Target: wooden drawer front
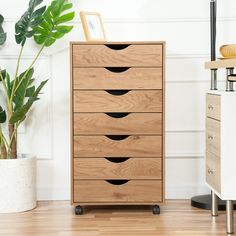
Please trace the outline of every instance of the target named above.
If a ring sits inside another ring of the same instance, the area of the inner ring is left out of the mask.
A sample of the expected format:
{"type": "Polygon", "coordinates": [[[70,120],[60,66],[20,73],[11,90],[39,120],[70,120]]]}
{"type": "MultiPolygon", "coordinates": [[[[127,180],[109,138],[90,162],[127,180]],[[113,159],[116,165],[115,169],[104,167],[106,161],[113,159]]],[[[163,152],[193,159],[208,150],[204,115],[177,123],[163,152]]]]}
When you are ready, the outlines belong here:
{"type": "Polygon", "coordinates": [[[221,148],[220,147],[220,121],[215,120],[210,118],[207,118],[206,121],[206,147],[207,151],[212,153],[218,156],[218,157],[220,156],[220,152],[221,148]]]}
{"type": "Polygon", "coordinates": [[[162,135],[162,113],[106,113],[74,113],[74,134],[77,135],[115,135],[119,134],[124,135],[135,135],[139,134],[146,135],[144,134],[157,135],[162,135]]]}
{"type": "Polygon", "coordinates": [[[74,112],[162,112],[162,90],[132,90],[122,95],[113,95],[105,91],[85,91],[74,91],[74,112]]]}
{"type": "Polygon", "coordinates": [[[104,180],[105,179],[162,179],[162,162],[161,158],[112,158],[107,159],[105,158],[74,158],[74,179],[100,179],[104,180]]]}
{"type": "MultiPolygon", "coordinates": [[[[104,180],[84,180],[78,181],[78,180],[74,182],[74,201],[80,203],[124,203],[156,203],[162,201],[162,182],[159,180],[131,180],[126,183],[119,185],[114,185],[104,180]]],[[[118,184],[118,180],[116,183],[114,182],[112,183],[118,184]]]]}
{"type": "Polygon", "coordinates": [[[105,90],[114,89],[162,89],[162,68],[73,68],[73,83],[74,89],[101,89],[105,90]]]}
{"type": "Polygon", "coordinates": [[[220,193],[221,191],[221,186],[220,169],[220,158],[215,156],[214,155],[214,154],[207,152],[206,155],[206,180],[209,185],[213,187],[216,191],[220,193]]]}
{"type": "Polygon", "coordinates": [[[74,156],[77,157],[161,157],[162,153],[162,136],[130,136],[122,140],[112,140],[105,136],[74,136],[74,156]]]}
{"type": "Polygon", "coordinates": [[[206,103],[206,113],[207,117],[213,118],[219,120],[220,120],[220,96],[217,95],[207,94],[206,103]]]}
{"type": "MultiPolygon", "coordinates": [[[[139,66],[157,67],[162,66],[162,52],[163,48],[162,45],[131,45],[123,49],[120,49],[122,47],[119,45],[114,45],[111,47],[115,47],[120,50],[111,49],[107,46],[103,45],[73,45],[73,67],[141,67],[139,66]]],[[[126,45],[121,46],[125,47],[126,45]]]]}

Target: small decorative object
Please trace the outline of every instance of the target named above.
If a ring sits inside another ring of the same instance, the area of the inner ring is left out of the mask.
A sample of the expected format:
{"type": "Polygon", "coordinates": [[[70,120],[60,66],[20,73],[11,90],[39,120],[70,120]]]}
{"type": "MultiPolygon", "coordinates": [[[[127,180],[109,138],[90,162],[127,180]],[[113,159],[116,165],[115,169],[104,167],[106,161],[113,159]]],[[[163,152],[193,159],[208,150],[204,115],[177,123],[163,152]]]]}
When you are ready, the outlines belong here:
{"type": "Polygon", "coordinates": [[[220,52],[223,57],[223,58],[227,59],[228,58],[236,58],[236,44],[231,44],[227,45],[222,45],[220,48],[220,52]]]}
{"type": "MultiPolygon", "coordinates": [[[[72,30],[73,26],[69,26],[65,24],[74,18],[74,12],[69,12],[73,5],[66,0],[52,0],[49,6],[41,6],[42,0],[30,0],[26,11],[15,25],[15,37],[16,43],[20,46],[18,58],[14,75],[10,75],[6,69],[0,68],[0,92],[4,99],[1,99],[0,112],[0,213],[26,211],[36,207],[36,157],[29,155],[19,155],[17,152],[17,132],[19,127],[26,118],[29,111],[33,105],[39,98],[40,93],[48,80],[43,81],[36,86],[34,75],[34,68],[35,63],[45,48],[49,47],[72,30]],[[30,65],[20,72],[20,65],[24,49],[29,38],[33,38],[38,45],[39,49],[30,65]]],[[[6,34],[3,30],[2,25],[4,19],[0,14],[0,45],[3,45],[6,40],[6,34]]]]}
{"type": "Polygon", "coordinates": [[[101,17],[99,13],[89,12],[80,12],[80,14],[81,20],[85,35],[87,41],[106,41],[106,38],[104,28],[102,22],[101,17]]]}

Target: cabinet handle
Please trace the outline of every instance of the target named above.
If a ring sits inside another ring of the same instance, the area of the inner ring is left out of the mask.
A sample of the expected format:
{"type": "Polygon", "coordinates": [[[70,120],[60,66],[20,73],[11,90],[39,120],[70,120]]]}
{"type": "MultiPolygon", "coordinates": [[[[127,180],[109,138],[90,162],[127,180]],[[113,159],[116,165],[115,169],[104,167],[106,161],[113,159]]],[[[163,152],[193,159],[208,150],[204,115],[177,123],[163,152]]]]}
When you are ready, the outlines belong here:
{"type": "Polygon", "coordinates": [[[208,169],[208,174],[213,174],[215,172],[211,169],[208,169]]]}
{"type": "Polygon", "coordinates": [[[130,44],[105,44],[105,46],[113,50],[122,50],[130,46],[130,44]]]}
{"type": "Polygon", "coordinates": [[[122,158],[124,157],[120,157],[116,158],[117,157],[113,158],[115,157],[111,158],[107,157],[109,158],[104,158],[107,160],[113,163],[121,163],[126,161],[129,160],[129,157],[125,158],[127,157],[122,158]]]}
{"type": "Polygon", "coordinates": [[[112,95],[117,96],[125,95],[127,93],[131,91],[129,90],[105,90],[106,92],[112,95]]]}
{"type": "Polygon", "coordinates": [[[131,113],[104,113],[107,115],[113,118],[123,118],[129,115],[131,113]]]}
{"type": "Polygon", "coordinates": [[[214,108],[212,105],[208,105],[208,109],[211,110],[215,109],[214,108]]]}
{"type": "Polygon", "coordinates": [[[104,180],[107,182],[113,185],[123,185],[127,183],[128,182],[130,181],[128,180],[104,180]]]}
{"type": "Polygon", "coordinates": [[[105,69],[111,72],[116,73],[121,73],[126,71],[130,69],[130,67],[105,67],[105,69]]]}
{"type": "Polygon", "coordinates": [[[117,141],[123,140],[129,137],[129,135],[105,135],[106,137],[112,140],[117,141]]]}
{"type": "Polygon", "coordinates": [[[212,135],[208,135],[208,139],[209,139],[213,140],[213,136],[212,135]]]}

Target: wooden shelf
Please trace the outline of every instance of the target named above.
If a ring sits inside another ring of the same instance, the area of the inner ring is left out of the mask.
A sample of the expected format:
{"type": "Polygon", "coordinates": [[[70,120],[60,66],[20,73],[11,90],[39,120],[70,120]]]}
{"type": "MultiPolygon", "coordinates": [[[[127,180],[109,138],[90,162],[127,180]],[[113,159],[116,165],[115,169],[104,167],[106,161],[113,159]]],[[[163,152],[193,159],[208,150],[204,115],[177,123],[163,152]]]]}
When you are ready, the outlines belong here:
{"type": "Polygon", "coordinates": [[[227,68],[232,68],[236,67],[236,59],[222,59],[224,60],[210,61],[205,63],[205,68],[208,69],[212,69],[227,68]]]}

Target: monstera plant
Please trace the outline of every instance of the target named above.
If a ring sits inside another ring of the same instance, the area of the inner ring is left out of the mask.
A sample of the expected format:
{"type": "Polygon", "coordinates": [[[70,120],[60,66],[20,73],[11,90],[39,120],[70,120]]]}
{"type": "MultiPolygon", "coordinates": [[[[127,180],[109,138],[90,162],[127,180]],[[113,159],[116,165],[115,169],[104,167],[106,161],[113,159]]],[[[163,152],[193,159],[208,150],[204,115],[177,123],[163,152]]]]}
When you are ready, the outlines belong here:
{"type": "MultiPolygon", "coordinates": [[[[41,91],[47,82],[47,80],[43,81],[37,86],[35,85],[34,70],[34,65],[44,49],[51,46],[59,39],[72,30],[73,26],[69,26],[66,24],[74,18],[74,12],[71,12],[72,4],[65,0],[54,0],[47,6],[42,6],[43,0],[30,0],[28,8],[15,25],[15,40],[19,47],[19,54],[14,74],[10,75],[4,67],[4,69],[0,67],[0,93],[2,93],[5,98],[0,100],[0,159],[13,159],[17,158],[17,131],[19,127],[26,118],[28,113],[32,106],[38,99],[41,91]],[[39,49],[32,62],[27,69],[21,72],[19,70],[22,57],[28,39],[32,38],[39,47],[39,49]],[[9,127],[6,129],[2,128],[4,127],[9,127]]],[[[0,51],[7,38],[2,25],[3,25],[4,17],[0,14],[0,51]]]]}
{"type": "MultiPolygon", "coordinates": [[[[17,130],[27,117],[28,113],[32,107],[39,98],[41,92],[48,80],[38,82],[34,77],[34,66],[37,60],[40,56],[43,50],[53,45],[59,39],[71,31],[73,27],[66,24],[74,18],[74,12],[71,11],[73,5],[66,0],[52,0],[48,6],[43,5],[43,0],[30,0],[26,11],[15,25],[15,40],[19,47],[19,55],[16,64],[15,73],[11,74],[4,68],[0,67],[0,181],[0,213],[15,212],[20,212],[29,210],[35,208],[37,204],[36,189],[36,172],[37,158],[34,153],[26,154],[21,154],[17,153],[17,130]],[[30,64],[26,68],[22,69],[21,63],[25,48],[29,39],[34,40],[38,47],[38,51],[30,64]]],[[[8,35],[4,32],[4,18],[0,14],[0,51],[3,47],[8,35]]]]}

